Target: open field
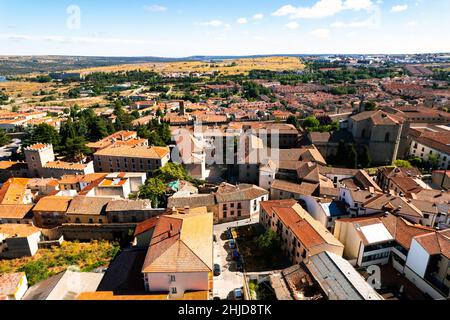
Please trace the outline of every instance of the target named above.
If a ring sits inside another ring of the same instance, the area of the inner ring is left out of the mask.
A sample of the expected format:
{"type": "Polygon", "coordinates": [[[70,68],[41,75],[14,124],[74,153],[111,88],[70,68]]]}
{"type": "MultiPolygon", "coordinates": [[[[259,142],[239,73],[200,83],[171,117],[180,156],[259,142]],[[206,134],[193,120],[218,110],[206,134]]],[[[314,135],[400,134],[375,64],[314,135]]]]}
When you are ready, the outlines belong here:
{"type": "Polygon", "coordinates": [[[87,74],[95,72],[112,72],[138,70],[147,71],[152,71],[160,73],[193,72],[203,73],[216,71],[226,75],[241,74],[248,74],[249,71],[257,69],[276,71],[303,70],[305,66],[300,59],[295,57],[266,57],[262,58],[246,58],[234,60],[225,60],[218,62],[191,61],[179,62],[132,64],[93,68],[73,70],[67,72],[79,72],[83,74],[87,74]]]}
{"type": "Polygon", "coordinates": [[[37,254],[33,257],[11,260],[0,260],[0,274],[10,272],[25,272],[30,286],[34,284],[66,270],[69,266],[75,266],[79,267],[81,271],[88,272],[96,268],[103,266],[108,265],[111,259],[116,255],[119,250],[119,245],[104,241],[93,241],[89,243],[63,242],[61,247],[56,247],[52,249],[40,249],[37,254]]]}
{"type": "Polygon", "coordinates": [[[4,90],[3,92],[13,97],[17,97],[19,94],[23,97],[32,97],[33,93],[41,90],[45,91],[49,91],[57,88],[54,83],[40,83],[36,82],[14,81],[9,81],[0,83],[0,90],[4,90]]]}

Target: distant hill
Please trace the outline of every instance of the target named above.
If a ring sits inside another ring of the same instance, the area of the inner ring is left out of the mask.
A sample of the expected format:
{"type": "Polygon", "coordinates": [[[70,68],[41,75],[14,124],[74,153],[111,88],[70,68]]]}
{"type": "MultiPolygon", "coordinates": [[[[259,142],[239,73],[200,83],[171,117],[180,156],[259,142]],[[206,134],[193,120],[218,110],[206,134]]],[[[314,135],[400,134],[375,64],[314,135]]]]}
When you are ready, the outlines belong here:
{"type": "Polygon", "coordinates": [[[70,70],[87,69],[91,68],[130,64],[161,63],[189,61],[215,61],[248,58],[259,58],[277,56],[298,57],[302,55],[253,55],[249,56],[195,56],[180,58],[150,57],[94,57],[72,56],[0,56],[0,76],[16,75],[20,75],[32,73],[46,73],[70,70]]]}

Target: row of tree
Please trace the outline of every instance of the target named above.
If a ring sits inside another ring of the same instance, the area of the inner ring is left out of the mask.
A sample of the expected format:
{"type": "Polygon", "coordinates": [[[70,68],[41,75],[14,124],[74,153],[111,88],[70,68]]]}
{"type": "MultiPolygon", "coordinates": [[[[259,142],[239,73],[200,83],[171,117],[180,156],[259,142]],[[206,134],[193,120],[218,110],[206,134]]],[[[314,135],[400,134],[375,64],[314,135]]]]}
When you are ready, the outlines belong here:
{"type": "Polygon", "coordinates": [[[347,144],[343,141],[340,141],[338,147],[336,155],[328,157],[327,162],[333,165],[343,166],[347,168],[366,168],[370,167],[371,163],[371,158],[369,148],[365,145],[360,147],[358,152],[354,144],[347,144]]]}

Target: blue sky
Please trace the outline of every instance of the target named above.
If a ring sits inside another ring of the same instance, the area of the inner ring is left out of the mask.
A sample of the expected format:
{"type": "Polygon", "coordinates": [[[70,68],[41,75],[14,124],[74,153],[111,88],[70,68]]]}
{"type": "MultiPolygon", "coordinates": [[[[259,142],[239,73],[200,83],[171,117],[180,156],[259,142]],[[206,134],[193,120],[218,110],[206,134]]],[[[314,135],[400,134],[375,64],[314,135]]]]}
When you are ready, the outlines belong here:
{"type": "Polygon", "coordinates": [[[0,0],[0,55],[35,55],[39,54],[180,57],[194,55],[231,55],[299,53],[400,53],[450,52],[450,0],[200,0],[133,0],[125,1],[85,0],[0,0]]]}

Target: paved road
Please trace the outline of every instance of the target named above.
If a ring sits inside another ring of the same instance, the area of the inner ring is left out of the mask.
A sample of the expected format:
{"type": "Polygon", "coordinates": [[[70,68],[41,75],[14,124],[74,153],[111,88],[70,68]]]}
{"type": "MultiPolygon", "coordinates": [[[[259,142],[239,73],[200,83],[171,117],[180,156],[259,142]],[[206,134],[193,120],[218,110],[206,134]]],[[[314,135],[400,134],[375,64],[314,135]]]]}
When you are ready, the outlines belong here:
{"type": "Polygon", "coordinates": [[[218,297],[223,300],[232,298],[233,289],[241,288],[244,283],[243,272],[236,272],[236,265],[232,258],[232,251],[229,247],[229,240],[225,240],[223,234],[228,228],[247,225],[256,223],[258,221],[258,217],[253,217],[255,218],[240,221],[216,225],[214,227],[214,233],[217,239],[217,243],[214,243],[214,263],[220,265],[221,269],[221,275],[217,277],[214,277],[213,288],[214,288],[213,293],[214,297],[218,297]]]}
{"type": "Polygon", "coordinates": [[[13,139],[11,143],[11,144],[5,146],[1,148],[0,149],[0,160],[8,160],[11,156],[12,152],[16,151],[20,146],[21,142],[21,140],[19,139],[13,139]]]}

